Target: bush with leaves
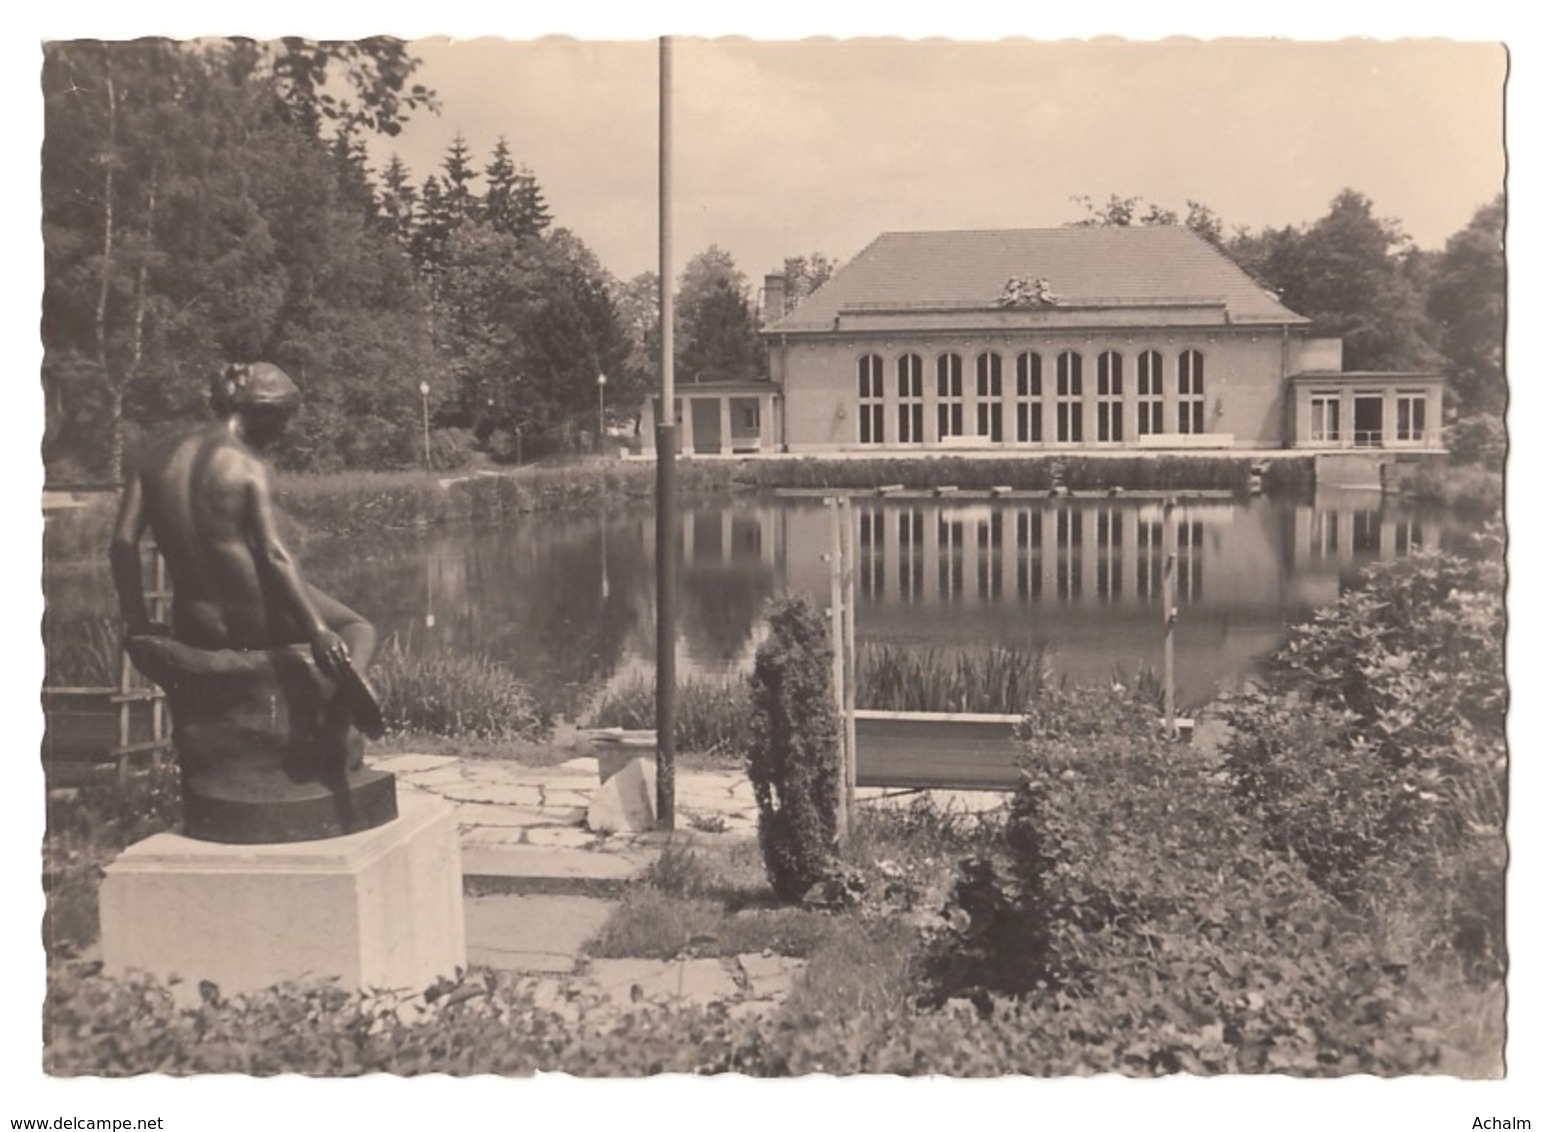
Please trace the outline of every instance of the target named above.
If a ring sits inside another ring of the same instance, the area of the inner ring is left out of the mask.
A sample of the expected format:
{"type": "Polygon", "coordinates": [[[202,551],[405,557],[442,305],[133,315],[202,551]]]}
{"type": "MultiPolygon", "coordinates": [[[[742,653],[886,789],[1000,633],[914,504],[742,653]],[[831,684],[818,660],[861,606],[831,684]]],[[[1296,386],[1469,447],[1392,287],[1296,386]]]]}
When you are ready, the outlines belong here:
{"type": "Polygon", "coordinates": [[[1222,751],[1242,809],[1263,819],[1272,844],[1302,861],[1315,881],[1341,899],[1399,900],[1418,909],[1432,935],[1492,972],[1503,966],[1503,886],[1506,786],[1503,567],[1496,528],[1490,527],[1476,538],[1470,555],[1422,550],[1402,562],[1372,565],[1358,585],[1306,623],[1295,627],[1270,661],[1262,687],[1224,698],[1217,713],[1230,729],[1222,751]]]}
{"type": "MultiPolygon", "coordinates": [[[[1291,632],[1283,646],[1271,658],[1267,681],[1270,692],[1297,695],[1345,715],[1351,736],[1367,744],[1387,765],[1408,775],[1411,787],[1429,794],[1442,812],[1473,775],[1503,775],[1507,688],[1503,666],[1506,619],[1503,604],[1504,568],[1499,531],[1492,525],[1477,537],[1469,555],[1422,549],[1400,562],[1371,564],[1361,583],[1291,632]]],[[[1443,812],[1432,817],[1445,820],[1476,816],[1443,812]]]]}
{"type": "MultiPolygon", "coordinates": [[[[146,977],[112,980],[74,963],[51,969],[44,1019],[44,1070],[53,1076],[236,1073],[265,1077],[291,1072],[320,1077],[353,1077],[368,1073],[526,1076],[542,1070],[586,1077],[637,1077],[662,1073],[741,1074],[770,1078],[815,1073],[996,1077],[1013,1073],[1043,1076],[1112,1072],[1138,1075],[1283,1069],[1315,1076],[1443,1071],[1438,1036],[1420,1024],[1399,1027],[1398,994],[1385,994],[1385,978],[1357,963],[1340,981],[1359,1008],[1359,1026],[1328,1046],[1243,1041],[1257,1026],[1233,1031],[1221,1020],[1197,1026],[1158,1007],[1143,1013],[1121,993],[1100,1001],[1044,995],[1024,1002],[1000,1001],[988,1015],[971,1008],[921,1012],[897,1003],[845,1014],[802,1009],[747,1016],[726,1003],[680,1008],[607,1001],[582,993],[552,994],[551,984],[476,968],[417,997],[387,992],[352,994],[334,985],[305,982],[229,998],[206,986],[196,1004],[177,1001],[166,987],[146,977]]],[[[1253,991],[1235,1012],[1262,1020],[1302,1009],[1284,988],[1253,991]]],[[[1160,989],[1161,974],[1146,962],[1135,971],[1160,989]]]]}
{"type": "Polygon", "coordinates": [[[48,898],[43,931],[45,947],[51,957],[78,954],[99,937],[98,895],[104,868],[127,847],[153,834],[178,828],[182,820],[181,778],[177,766],[169,762],[132,774],[121,789],[113,777],[92,781],[71,792],[48,796],[42,877],[48,898]]]}
{"type": "Polygon", "coordinates": [[[1443,426],[1443,438],[1453,463],[1460,465],[1477,464],[1492,471],[1503,471],[1509,442],[1504,420],[1500,415],[1479,412],[1466,415],[1443,426]]]}
{"type": "Polygon", "coordinates": [[[1326,706],[1302,701],[1297,695],[1275,696],[1250,689],[1226,698],[1221,706],[1230,727],[1225,758],[1241,808],[1260,819],[1270,848],[1296,856],[1314,882],[1336,897],[1350,901],[1358,895],[1363,876],[1422,832],[1422,808],[1414,804],[1417,787],[1392,771],[1364,739],[1353,734],[1351,716],[1326,706]]]}
{"type": "Polygon", "coordinates": [[[926,987],[922,1000],[934,1006],[950,998],[971,997],[984,1006],[992,993],[1019,996],[1048,987],[1057,977],[1049,947],[1050,922],[1054,912],[1046,885],[1050,869],[1038,823],[1042,798],[1039,789],[1027,785],[1014,795],[1002,841],[1003,855],[985,854],[963,858],[943,915],[945,926],[928,935],[921,972],[926,987]]]}
{"type": "Polygon", "coordinates": [[[1161,737],[1158,714],[1145,708],[1145,724],[1122,735],[1086,725],[1025,741],[1024,777],[992,877],[973,864],[954,895],[972,914],[932,940],[955,945],[953,968],[931,963],[930,974],[954,977],[953,993],[970,993],[999,1017],[1010,1008],[1055,1064],[1074,1046],[1079,1072],[1170,1073],[1284,1072],[1310,1075],[1417,1070],[1438,1066],[1446,1039],[1438,1000],[1427,983],[1408,977],[1405,957],[1388,954],[1374,925],[1324,894],[1309,880],[1301,863],[1270,850],[1261,825],[1235,808],[1217,762],[1161,737]],[[985,998],[983,991],[1010,995],[1021,1003],[1013,1009],[985,998]],[[998,922],[974,923],[974,916],[993,912],[998,922]]]}
{"type": "Polygon", "coordinates": [[[836,850],[836,824],[840,784],[838,734],[832,689],[832,649],[824,615],[806,596],[794,595],[773,601],[768,612],[768,637],[758,650],[751,682],[752,718],[748,771],[759,810],[759,838],[771,885],[779,900],[795,901],[829,875],[836,850]]]}
{"type": "Polygon", "coordinates": [[[436,428],[430,435],[431,468],[438,472],[459,470],[475,463],[477,459],[476,439],[471,430],[456,428],[436,428]]]}

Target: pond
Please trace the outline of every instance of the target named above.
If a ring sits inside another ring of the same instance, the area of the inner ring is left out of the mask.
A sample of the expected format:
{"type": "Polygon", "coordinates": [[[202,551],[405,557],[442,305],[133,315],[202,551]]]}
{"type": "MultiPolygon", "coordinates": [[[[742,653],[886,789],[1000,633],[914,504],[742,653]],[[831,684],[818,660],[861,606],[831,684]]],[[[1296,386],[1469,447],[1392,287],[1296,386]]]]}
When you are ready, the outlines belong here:
{"type": "MultiPolygon", "coordinates": [[[[1159,500],[863,500],[854,504],[858,547],[856,627],[858,640],[924,650],[988,645],[1045,651],[1054,669],[1081,683],[1161,664],[1163,517],[1159,500]]],[[[598,688],[651,674],[655,647],[654,519],[647,508],[619,515],[536,515],[507,526],[313,542],[304,561],[317,582],[348,600],[411,649],[477,651],[503,661],[551,701],[572,712],[598,688]]],[[[1175,650],[1180,699],[1193,702],[1254,663],[1279,643],[1288,625],[1333,600],[1349,575],[1369,561],[1406,555],[1414,546],[1439,546],[1461,533],[1450,522],[1374,494],[1322,495],[1310,502],[1208,500],[1180,502],[1174,517],[1178,604],[1175,650]]],[[[763,631],[762,611],[769,596],[799,590],[829,602],[829,516],[819,499],[760,497],[690,506],[681,517],[678,664],[682,676],[749,670],[763,631]]]]}
{"type": "MultiPolygon", "coordinates": [[[[924,650],[985,645],[1044,651],[1053,669],[1078,682],[1101,681],[1161,664],[1162,504],[1155,499],[865,499],[853,502],[858,545],[856,628],[858,640],[924,650]]],[[[363,612],[412,652],[473,651],[503,661],[559,711],[573,713],[605,686],[650,676],[655,648],[654,519],[650,508],[607,514],[543,513],[493,528],[471,526],[308,541],[300,557],[309,577],[363,612]]],[[[1256,662],[1281,640],[1287,625],[1335,599],[1346,579],[1366,562],[1406,555],[1413,547],[1447,545],[1465,529],[1459,524],[1375,493],[1319,493],[1315,500],[1180,501],[1174,517],[1178,603],[1175,649],[1180,701],[1195,702],[1256,662]]],[[[683,677],[750,669],[768,597],[795,590],[829,602],[829,515],[819,498],[763,496],[689,504],[681,518],[678,668],[683,677]]],[[[61,622],[114,610],[104,560],[100,568],[50,570],[45,581],[50,605],[61,622]]]]}

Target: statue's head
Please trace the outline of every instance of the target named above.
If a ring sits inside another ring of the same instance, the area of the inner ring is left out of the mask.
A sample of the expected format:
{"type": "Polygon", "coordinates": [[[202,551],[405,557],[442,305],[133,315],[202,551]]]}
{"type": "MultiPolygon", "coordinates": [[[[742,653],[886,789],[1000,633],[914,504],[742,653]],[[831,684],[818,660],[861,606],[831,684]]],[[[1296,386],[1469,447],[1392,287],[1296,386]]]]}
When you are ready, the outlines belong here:
{"type": "Polygon", "coordinates": [[[284,371],[271,363],[229,364],[211,383],[210,404],[216,415],[223,419],[238,415],[243,418],[245,438],[255,446],[262,447],[277,439],[289,422],[301,399],[300,390],[284,371]]]}

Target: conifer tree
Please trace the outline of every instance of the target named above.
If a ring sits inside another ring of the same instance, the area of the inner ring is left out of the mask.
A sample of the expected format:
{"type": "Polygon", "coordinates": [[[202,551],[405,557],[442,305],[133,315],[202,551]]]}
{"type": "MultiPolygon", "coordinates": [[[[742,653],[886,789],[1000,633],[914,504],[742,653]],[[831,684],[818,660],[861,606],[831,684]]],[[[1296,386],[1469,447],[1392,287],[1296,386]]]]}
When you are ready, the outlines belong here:
{"type": "Polygon", "coordinates": [[[494,148],[491,161],[485,170],[486,188],[482,203],[483,220],[495,231],[506,235],[519,235],[516,211],[516,195],[519,189],[518,171],[515,166],[506,139],[500,136],[494,148]]]}
{"type": "Polygon", "coordinates": [[[530,168],[522,165],[519,170],[514,197],[514,222],[517,233],[538,237],[549,228],[552,218],[544,198],[543,192],[530,168]]]}
{"type": "Polygon", "coordinates": [[[417,189],[411,182],[408,170],[398,155],[393,153],[382,175],[382,184],[377,209],[381,225],[404,248],[410,248],[416,219],[417,189]]]}
{"type": "Polygon", "coordinates": [[[478,176],[471,162],[470,152],[463,135],[457,132],[442,164],[444,172],[443,192],[446,212],[452,229],[478,220],[479,203],[473,191],[473,183],[478,176]]]}

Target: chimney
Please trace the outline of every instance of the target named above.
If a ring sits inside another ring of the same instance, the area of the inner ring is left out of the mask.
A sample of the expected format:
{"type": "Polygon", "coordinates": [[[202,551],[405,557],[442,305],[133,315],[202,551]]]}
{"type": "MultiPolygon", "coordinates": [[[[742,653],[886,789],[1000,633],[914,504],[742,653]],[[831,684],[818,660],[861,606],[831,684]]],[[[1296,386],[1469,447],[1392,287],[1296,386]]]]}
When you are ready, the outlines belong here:
{"type": "Polygon", "coordinates": [[[786,277],[781,274],[766,274],[764,284],[763,311],[763,321],[765,325],[770,325],[782,319],[787,314],[786,299],[786,277]]]}

